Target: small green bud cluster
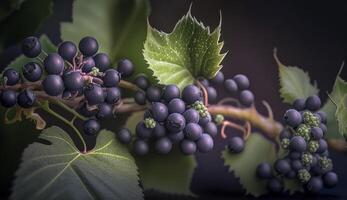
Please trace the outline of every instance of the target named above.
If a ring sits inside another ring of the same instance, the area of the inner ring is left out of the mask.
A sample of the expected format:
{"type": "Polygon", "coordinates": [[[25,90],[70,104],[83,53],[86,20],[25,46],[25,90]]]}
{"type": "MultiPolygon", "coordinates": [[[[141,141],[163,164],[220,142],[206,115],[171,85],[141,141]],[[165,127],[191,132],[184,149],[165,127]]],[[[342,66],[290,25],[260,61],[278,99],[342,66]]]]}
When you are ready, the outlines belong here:
{"type": "Polygon", "coordinates": [[[217,114],[214,119],[214,121],[215,121],[217,125],[221,125],[222,124],[224,120],[224,116],[220,114],[217,114]]]}
{"type": "Polygon", "coordinates": [[[301,157],[301,161],[304,166],[308,167],[312,164],[313,160],[313,156],[311,154],[307,153],[303,153],[301,157]]]}
{"type": "Polygon", "coordinates": [[[156,124],[156,121],[152,118],[149,117],[149,118],[144,119],[144,123],[146,128],[152,129],[155,128],[156,124]]]}
{"type": "Polygon", "coordinates": [[[315,127],[319,126],[320,121],[319,117],[315,116],[312,112],[306,111],[303,114],[303,120],[305,124],[311,127],[315,127]]]}
{"type": "Polygon", "coordinates": [[[298,172],[297,176],[300,182],[303,183],[307,183],[311,178],[311,176],[308,170],[306,169],[300,169],[298,172]]]}
{"type": "Polygon", "coordinates": [[[202,103],[204,102],[198,101],[197,101],[191,105],[191,107],[198,111],[201,117],[204,118],[208,116],[209,114],[209,113],[206,106],[202,103]]]}

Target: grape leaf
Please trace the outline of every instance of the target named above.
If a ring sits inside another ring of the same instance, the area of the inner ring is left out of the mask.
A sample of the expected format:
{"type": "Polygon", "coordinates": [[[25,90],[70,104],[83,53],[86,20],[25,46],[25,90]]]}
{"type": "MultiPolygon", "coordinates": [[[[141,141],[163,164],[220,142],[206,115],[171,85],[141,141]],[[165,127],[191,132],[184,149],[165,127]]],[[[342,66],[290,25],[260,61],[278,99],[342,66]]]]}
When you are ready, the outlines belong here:
{"type": "Polygon", "coordinates": [[[102,52],[108,53],[113,63],[117,62],[120,58],[129,58],[136,65],[134,74],[141,73],[145,73],[150,74],[142,55],[143,42],[145,41],[146,29],[146,20],[149,14],[149,4],[147,0],[75,0],[73,4],[73,11],[72,22],[67,22],[61,23],[61,31],[62,39],[67,40],[71,40],[77,44],[81,38],[88,35],[96,38],[99,43],[99,51],[102,52]]]}
{"type": "Polygon", "coordinates": [[[226,148],[222,153],[222,157],[225,163],[229,168],[230,171],[233,171],[236,177],[239,178],[240,183],[244,188],[246,190],[246,194],[250,194],[257,197],[267,193],[266,185],[266,181],[261,180],[256,177],[256,171],[257,165],[263,162],[272,163],[276,160],[276,153],[275,146],[268,140],[259,134],[253,132],[248,139],[243,152],[238,154],[232,153],[226,148]]]}
{"type": "MultiPolygon", "coordinates": [[[[135,156],[136,163],[139,169],[140,178],[143,186],[145,190],[154,189],[163,192],[175,194],[193,195],[190,191],[190,185],[194,170],[196,168],[197,164],[194,156],[186,156],[178,151],[178,146],[174,146],[175,149],[170,153],[166,155],[159,155],[153,152],[145,156],[135,156]]],[[[126,126],[130,129],[132,133],[136,133],[135,132],[136,123],[143,119],[143,112],[138,112],[131,115],[128,119],[126,126]]]]}
{"type": "Polygon", "coordinates": [[[53,0],[17,0],[11,2],[12,6],[20,9],[13,10],[11,13],[7,13],[8,16],[4,16],[0,23],[0,56],[1,54],[1,50],[11,45],[15,44],[21,40],[25,37],[33,34],[36,32],[47,17],[52,14],[53,8],[53,0]]]}
{"type": "Polygon", "coordinates": [[[329,95],[331,99],[328,100],[323,107],[322,110],[326,112],[327,116],[327,122],[328,132],[327,137],[330,138],[339,138],[343,136],[347,137],[347,130],[346,123],[347,125],[346,110],[346,103],[344,99],[347,93],[347,82],[340,77],[340,74],[343,68],[341,68],[340,72],[339,72],[334,84],[332,91],[329,95]]]}
{"type": "Polygon", "coordinates": [[[297,67],[293,66],[286,66],[280,62],[279,58],[278,60],[276,48],[274,51],[274,57],[276,61],[279,68],[280,90],[280,95],[282,98],[284,103],[287,103],[292,104],[294,100],[298,99],[299,98],[306,98],[311,95],[318,94],[319,90],[318,90],[316,82],[313,83],[315,84],[311,84],[310,78],[307,72],[297,67]]]}
{"type": "MultiPolygon", "coordinates": [[[[22,74],[22,69],[23,65],[29,62],[33,61],[39,63],[41,62],[35,58],[28,58],[23,55],[21,55],[18,57],[13,61],[8,66],[14,69],[15,69],[22,74]]],[[[49,53],[56,52],[56,47],[45,34],[40,37],[40,42],[43,50],[47,53],[49,53]]],[[[23,80],[25,80],[24,77],[23,80]]]]}
{"type": "Polygon", "coordinates": [[[227,53],[220,53],[224,43],[219,41],[220,39],[221,23],[219,25],[213,32],[210,32],[210,28],[205,26],[191,15],[190,9],[188,13],[179,20],[171,33],[165,33],[152,28],[148,23],[147,38],[145,42],[143,54],[150,68],[153,72],[155,76],[161,84],[175,84],[182,88],[187,85],[193,83],[195,79],[200,76],[207,78],[212,78],[221,68],[221,62],[227,53]]]}
{"type": "Polygon", "coordinates": [[[76,149],[73,142],[65,131],[57,127],[51,127],[42,132],[39,138],[47,142],[37,142],[32,144],[24,151],[20,168],[16,173],[16,179],[14,183],[11,199],[113,199],[143,199],[143,195],[138,183],[137,169],[134,160],[125,147],[118,143],[111,131],[102,130],[97,138],[95,149],[83,154],[76,149]],[[51,145],[46,144],[48,141],[51,145]]]}

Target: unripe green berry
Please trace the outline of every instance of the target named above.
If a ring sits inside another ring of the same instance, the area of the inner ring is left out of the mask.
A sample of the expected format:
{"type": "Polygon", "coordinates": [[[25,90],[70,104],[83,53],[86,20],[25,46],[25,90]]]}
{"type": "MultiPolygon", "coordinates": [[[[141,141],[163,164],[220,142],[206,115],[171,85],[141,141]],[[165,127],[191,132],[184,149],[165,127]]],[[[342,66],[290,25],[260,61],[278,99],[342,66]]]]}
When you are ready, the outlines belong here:
{"type": "Polygon", "coordinates": [[[319,146],[319,143],[316,141],[310,141],[308,144],[308,148],[309,152],[314,153],[318,150],[319,146]]]}
{"type": "Polygon", "coordinates": [[[306,183],[310,180],[311,176],[308,170],[306,169],[300,169],[298,172],[297,177],[301,183],[306,183]]]}
{"type": "Polygon", "coordinates": [[[283,149],[288,149],[290,144],[290,140],[288,138],[284,138],[283,140],[282,138],[281,145],[283,149]]]}
{"type": "Polygon", "coordinates": [[[198,111],[200,116],[203,118],[207,117],[209,113],[206,107],[203,103],[204,102],[198,101],[197,101],[191,105],[191,107],[198,111]]]}
{"type": "Polygon", "coordinates": [[[152,118],[146,118],[145,120],[144,118],[144,123],[146,128],[152,129],[155,128],[156,124],[156,121],[152,118]]]}
{"type": "Polygon", "coordinates": [[[320,157],[319,160],[319,165],[321,168],[322,169],[325,171],[327,171],[332,170],[333,166],[332,161],[331,159],[326,157],[325,155],[324,157],[320,157]]]}
{"type": "Polygon", "coordinates": [[[313,156],[311,154],[307,153],[303,153],[301,157],[301,161],[303,165],[307,167],[311,165],[313,161],[313,156]]]}
{"type": "Polygon", "coordinates": [[[214,121],[215,121],[217,125],[221,125],[222,124],[224,120],[224,116],[220,114],[217,114],[214,119],[214,121]]]}
{"type": "Polygon", "coordinates": [[[293,134],[296,136],[300,136],[304,138],[306,140],[304,141],[309,141],[311,138],[310,132],[311,128],[307,125],[306,124],[302,124],[295,130],[297,131],[293,134]]]}
{"type": "Polygon", "coordinates": [[[307,111],[303,113],[303,120],[305,124],[311,127],[315,127],[319,126],[320,120],[319,118],[312,113],[308,111],[307,111]]]}

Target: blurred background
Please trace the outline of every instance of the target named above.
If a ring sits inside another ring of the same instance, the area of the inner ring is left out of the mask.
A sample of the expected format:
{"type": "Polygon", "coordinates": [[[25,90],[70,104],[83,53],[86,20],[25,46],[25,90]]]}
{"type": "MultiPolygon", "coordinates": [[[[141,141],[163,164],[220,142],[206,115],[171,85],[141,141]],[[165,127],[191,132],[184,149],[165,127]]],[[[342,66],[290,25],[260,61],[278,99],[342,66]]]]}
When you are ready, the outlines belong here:
{"type": "MultiPolygon", "coordinates": [[[[320,95],[324,101],[327,97],[326,92],[331,90],[337,73],[343,61],[347,59],[347,1],[293,1],[287,0],[283,1],[261,0],[256,1],[244,0],[199,0],[195,1],[185,0],[150,0],[151,10],[149,20],[150,24],[160,30],[170,33],[178,19],[187,12],[192,2],[192,14],[206,25],[216,27],[219,22],[219,12],[222,11],[222,40],[224,40],[224,50],[229,52],[223,62],[225,75],[230,77],[238,73],[246,74],[251,79],[251,88],[254,92],[257,100],[257,106],[261,112],[265,111],[261,104],[261,99],[269,102],[278,120],[289,106],[282,103],[279,94],[278,68],[273,58],[273,49],[277,46],[279,59],[286,65],[297,66],[309,72],[310,77],[317,82],[320,89],[320,95]]],[[[206,155],[197,154],[199,165],[195,171],[191,187],[193,192],[200,195],[202,199],[221,198],[232,195],[241,198],[251,198],[241,196],[245,193],[231,172],[230,174],[220,158],[220,151],[224,148],[225,142],[217,138],[217,146],[213,152],[206,155]]],[[[19,44],[22,35],[33,34],[38,35],[45,33],[56,44],[61,43],[60,22],[72,20],[72,0],[55,0],[53,6],[53,13],[46,18],[37,30],[32,30],[28,33],[19,23],[18,28],[21,32],[16,38],[7,41],[5,33],[9,23],[6,17],[12,14],[7,6],[16,1],[6,0],[1,0],[0,19],[0,69],[4,68],[15,58],[20,55],[19,44]]],[[[5,199],[9,194],[14,172],[18,166],[21,152],[27,145],[26,141],[34,136],[27,136],[24,130],[22,138],[12,138],[10,144],[18,146],[16,150],[5,149],[1,147],[1,171],[0,196],[5,199]],[[9,153],[13,159],[8,160],[9,153]]],[[[347,182],[347,174],[343,172],[347,167],[347,154],[332,152],[335,167],[340,176],[340,184],[332,190],[323,191],[323,195],[309,197],[315,199],[347,199],[347,193],[345,189],[347,182]]],[[[8,133],[11,129],[1,127],[0,145],[2,146],[8,143],[3,135],[8,133]]],[[[23,24],[30,25],[32,19],[29,11],[26,20],[23,24]]],[[[347,68],[342,71],[342,78],[347,79],[347,68]]],[[[152,195],[151,199],[160,198],[152,195]]],[[[28,1],[43,2],[36,0],[26,0],[28,1]]],[[[24,124],[19,126],[32,126],[24,124]]],[[[219,90],[223,97],[223,91],[219,90]]]]}

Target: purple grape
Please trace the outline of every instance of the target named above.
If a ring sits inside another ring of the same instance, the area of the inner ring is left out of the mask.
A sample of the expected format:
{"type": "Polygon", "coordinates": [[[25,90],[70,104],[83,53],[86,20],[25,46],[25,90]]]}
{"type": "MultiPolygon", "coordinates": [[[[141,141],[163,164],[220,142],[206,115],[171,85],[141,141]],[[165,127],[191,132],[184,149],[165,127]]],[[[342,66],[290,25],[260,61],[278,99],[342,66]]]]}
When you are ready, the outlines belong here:
{"type": "Polygon", "coordinates": [[[195,153],[197,149],[196,143],[192,141],[188,140],[183,140],[180,144],[180,148],[182,152],[183,153],[187,155],[190,155],[195,153]]]}
{"type": "Polygon", "coordinates": [[[26,89],[19,93],[18,98],[17,96],[17,101],[18,105],[24,108],[29,108],[33,106],[36,100],[36,97],[33,91],[26,89]]]}
{"type": "Polygon", "coordinates": [[[97,134],[100,130],[100,126],[99,122],[93,119],[88,119],[90,120],[85,121],[83,126],[84,132],[86,135],[93,136],[97,134]]]}
{"type": "Polygon", "coordinates": [[[324,174],[323,179],[324,186],[327,188],[331,188],[336,186],[338,182],[338,177],[336,173],[331,171],[332,172],[326,172],[328,173],[324,174]]]}
{"type": "Polygon", "coordinates": [[[69,41],[64,41],[59,45],[58,50],[59,55],[64,59],[71,62],[73,60],[77,53],[77,48],[75,44],[73,42],[69,41]]]}
{"type": "Polygon", "coordinates": [[[319,116],[321,123],[326,124],[327,124],[327,114],[323,111],[318,111],[316,114],[319,116]]]}
{"type": "Polygon", "coordinates": [[[200,117],[198,124],[202,126],[204,126],[208,123],[211,122],[211,117],[209,113],[206,117],[201,117],[203,118],[200,117]]]}
{"type": "Polygon", "coordinates": [[[72,71],[64,74],[63,78],[64,84],[66,89],[70,91],[77,91],[82,89],[84,85],[84,79],[80,72],[76,71],[72,71]]]}
{"type": "Polygon", "coordinates": [[[162,103],[158,102],[154,102],[149,110],[149,111],[151,115],[156,121],[161,122],[165,121],[165,120],[168,116],[168,109],[166,105],[162,103]]]}
{"type": "Polygon", "coordinates": [[[130,143],[132,138],[130,130],[126,128],[124,128],[120,129],[117,133],[117,135],[116,135],[118,140],[123,144],[128,144],[130,143]]]}
{"type": "Polygon", "coordinates": [[[233,79],[227,79],[226,81],[225,79],[224,86],[225,90],[232,95],[236,95],[238,91],[238,87],[236,83],[233,79]]]}
{"type": "Polygon", "coordinates": [[[208,123],[204,125],[204,132],[210,135],[211,137],[215,137],[218,133],[218,129],[215,123],[212,122],[208,122],[208,123]]]}
{"type": "Polygon", "coordinates": [[[150,129],[146,127],[143,121],[142,121],[138,123],[136,127],[136,130],[135,131],[137,136],[142,139],[147,139],[151,137],[153,130],[154,129],[150,129]]]}
{"type": "Polygon", "coordinates": [[[42,85],[44,90],[48,95],[53,96],[57,96],[63,93],[64,89],[64,83],[61,77],[62,76],[56,75],[49,75],[43,80],[42,85]]]}
{"type": "Polygon", "coordinates": [[[160,138],[165,136],[166,132],[165,126],[161,125],[163,124],[157,123],[156,124],[156,125],[154,129],[153,130],[153,136],[156,138],[160,138]]]}
{"type": "Polygon", "coordinates": [[[319,139],[318,142],[319,147],[318,148],[316,152],[319,153],[323,153],[328,149],[328,145],[326,141],[323,139],[319,139]]]}
{"type": "Polygon", "coordinates": [[[267,189],[272,193],[280,193],[282,192],[284,187],[282,182],[278,179],[277,178],[272,178],[268,183],[267,185],[267,189]]]}
{"type": "Polygon", "coordinates": [[[94,67],[95,67],[95,63],[93,58],[92,57],[88,57],[83,59],[83,63],[82,68],[81,67],[83,73],[87,73],[91,72],[94,67]]]}
{"type": "Polygon", "coordinates": [[[127,77],[131,76],[134,71],[134,66],[132,62],[128,59],[123,59],[119,61],[118,64],[117,70],[123,77],[127,77]]]}
{"type": "Polygon", "coordinates": [[[235,75],[233,78],[233,79],[236,83],[239,89],[242,90],[248,89],[250,85],[249,79],[244,75],[242,74],[237,74],[239,75],[235,75]]]}
{"type": "Polygon", "coordinates": [[[119,73],[117,73],[119,72],[113,69],[107,69],[109,70],[105,71],[103,78],[103,85],[106,87],[114,87],[118,86],[119,83],[121,78],[119,73]]]}
{"type": "Polygon", "coordinates": [[[305,104],[306,108],[310,110],[310,111],[314,111],[318,110],[321,106],[321,102],[320,98],[316,95],[311,95],[313,96],[309,96],[306,100],[305,104]]]}
{"type": "Polygon", "coordinates": [[[305,99],[296,99],[293,103],[293,107],[298,111],[303,111],[305,108],[305,99]]]}
{"type": "Polygon", "coordinates": [[[291,166],[288,160],[286,159],[278,159],[280,160],[276,160],[276,162],[274,164],[274,168],[276,171],[278,173],[282,175],[283,175],[287,173],[291,170],[291,166]]]}
{"type": "Polygon", "coordinates": [[[322,129],[324,136],[327,132],[327,126],[324,124],[322,123],[318,126],[322,129]]]}
{"type": "Polygon", "coordinates": [[[189,125],[188,123],[184,129],[185,137],[190,140],[194,141],[198,140],[201,136],[203,132],[202,128],[198,124],[194,123],[189,123],[189,125]]]}
{"type": "Polygon", "coordinates": [[[291,134],[289,130],[285,129],[283,129],[280,133],[280,140],[283,140],[285,138],[290,139],[291,138],[291,134]]]}
{"type": "Polygon", "coordinates": [[[24,77],[28,80],[28,81],[33,82],[40,80],[40,79],[42,75],[42,69],[38,63],[34,62],[30,62],[26,64],[25,64],[22,69],[24,77]]]}
{"type": "Polygon", "coordinates": [[[209,80],[206,79],[202,77],[199,77],[198,79],[201,84],[205,87],[211,86],[210,85],[209,80]]]}
{"type": "Polygon", "coordinates": [[[270,164],[268,163],[261,163],[257,166],[256,173],[258,178],[263,179],[268,179],[272,177],[272,168],[270,164]]]}
{"type": "Polygon", "coordinates": [[[166,85],[163,90],[162,98],[167,102],[169,102],[174,99],[180,97],[180,92],[179,88],[175,85],[166,85]]]}
{"type": "Polygon", "coordinates": [[[234,153],[239,153],[243,151],[245,146],[244,141],[242,138],[238,137],[233,137],[229,140],[228,147],[229,151],[233,152],[234,153]]]}
{"type": "Polygon", "coordinates": [[[112,106],[106,103],[102,103],[98,105],[98,110],[96,114],[96,117],[99,119],[107,119],[112,117],[113,115],[113,110],[112,106]]]}
{"type": "Polygon", "coordinates": [[[289,109],[289,111],[288,109],[284,115],[284,120],[286,124],[294,128],[298,126],[302,123],[302,118],[301,114],[297,111],[293,109],[289,109]]]}
{"type": "Polygon", "coordinates": [[[211,87],[207,87],[206,89],[208,96],[209,103],[210,102],[216,102],[217,98],[218,97],[217,92],[215,88],[210,86],[211,87]]]}
{"type": "Polygon", "coordinates": [[[215,77],[210,80],[213,84],[219,85],[223,84],[224,79],[224,75],[220,70],[215,76],[215,77]]]}
{"type": "Polygon", "coordinates": [[[55,53],[51,53],[44,59],[44,63],[45,71],[50,75],[59,75],[63,73],[64,67],[64,61],[62,57],[59,54],[55,53]]]}
{"type": "Polygon", "coordinates": [[[15,91],[11,90],[6,90],[2,91],[2,92],[0,96],[0,101],[1,105],[7,108],[13,107],[17,102],[17,95],[15,91]]]}
{"type": "Polygon", "coordinates": [[[316,140],[323,138],[323,134],[324,136],[322,129],[318,127],[314,127],[312,128],[311,129],[311,136],[316,140]]]}
{"type": "Polygon", "coordinates": [[[89,105],[95,105],[101,103],[103,103],[105,99],[104,91],[103,90],[99,85],[95,84],[90,84],[85,88],[84,93],[84,94],[89,105]]]}
{"type": "Polygon", "coordinates": [[[136,85],[143,90],[146,90],[149,86],[150,84],[147,77],[145,75],[141,74],[140,75],[136,77],[135,82],[136,85]]]}
{"type": "Polygon", "coordinates": [[[176,143],[182,141],[184,138],[184,134],[181,130],[180,132],[174,133],[169,133],[168,136],[170,140],[174,143],[176,143]]]}
{"type": "Polygon", "coordinates": [[[149,102],[157,102],[161,101],[161,89],[159,87],[153,86],[151,86],[147,88],[146,93],[146,97],[149,102]]]}
{"type": "Polygon", "coordinates": [[[94,55],[98,50],[99,47],[98,44],[97,40],[94,38],[89,36],[85,36],[87,37],[82,38],[79,43],[79,49],[82,54],[86,57],[90,57],[94,55]]]}
{"type": "Polygon", "coordinates": [[[290,149],[297,152],[303,152],[305,151],[307,147],[306,142],[304,138],[300,136],[295,136],[291,138],[290,143],[290,149]]]}
{"type": "Polygon", "coordinates": [[[318,193],[321,189],[322,191],[323,186],[323,182],[321,178],[319,177],[311,177],[311,178],[307,184],[306,186],[309,192],[316,193],[318,193]]]}
{"type": "Polygon", "coordinates": [[[156,141],[155,146],[155,150],[160,154],[168,154],[172,149],[172,142],[167,137],[163,137],[156,141]]]}
{"type": "Polygon", "coordinates": [[[185,87],[182,92],[182,97],[183,101],[184,101],[189,105],[195,103],[196,101],[200,101],[202,98],[202,94],[199,88],[194,85],[189,85],[185,87]]]}
{"type": "Polygon", "coordinates": [[[209,134],[204,133],[204,134],[201,135],[201,136],[196,143],[197,147],[197,149],[200,151],[198,152],[204,153],[209,152],[213,149],[214,145],[214,144],[213,140],[209,134]]]}
{"type": "Polygon", "coordinates": [[[198,123],[199,121],[199,117],[200,119],[198,111],[194,110],[196,109],[191,108],[187,110],[186,110],[183,115],[186,121],[186,123],[198,123]]]}
{"type": "Polygon", "coordinates": [[[166,122],[166,128],[171,132],[175,133],[179,132],[183,130],[186,124],[184,117],[181,114],[177,113],[173,113],[169,115],[166,122]]]}
{"type": "Polygon", "coordinates": [[[252,105],[254,101],[254,96],[252,92],[248,90],[243,90],[240,94],[240,103],[245,106],[248,107],[252,105]]]}
{"type": "Polygon", "coordinates": [[[22,42],[21,48],[22,52],[26,57],[30,58],[34,58],[38,56],[41,52],[41,44],[37,37],[30,36],[30,37],[25,38],[22,42]]]}
{"type": "Polygon", "coordinates": [[[119,88],[117,87],[111,87],[106,89],[106,97],[105,101],[109,104],[116,104],[121,98],[121,92],[119,88]]]}
{"type": "Polygon", "coordinates": [[[140,105],[145,105],[146,103],[146,98],[145,93],[139,90],[135,92],[134,98],[136,103],[140,105]]]}
{"type": "Polygon", "coordinates": [[[176,99],[173,99],[169,102],[168,107],[169,113],[178,113],[182,114],[185,110],[185,106],[186,108],[185,102],[178,98],[174,98],[176,99]]]}
{"type": "Polygon", "coordinates": [[[111,62],[109,56],[105,53],[100,53],[96,54],[93,58],[95,63],[95,66],[100,70],[98,71],[104,72],[110,68],[111,66],[111,62]]]}
{"type": "Polygon", "coordinates": [[[303,164],[302,164],[301,160],[297,159],[293,160],[291,162],[291,168],[295,171],[299,171],[299,170],[304,168],[303,164]]]}
{"type": "Polygon", "coordinates": [[[20,75],[19,74],[15,69],[9,68],[10,69],[6,69],[3,74],[3,78],[4,78],[8,79],[6,81],[6,85],[12,86],[18,83],[20,79],[20,75]]]}
{"type": "Polygon", "coordinates": [[[148,153],[149,151],[149,147],[146,141],[142,140],[136,140],[133,145],[133,150],[136,155],[144,155],[148,153]]]}

